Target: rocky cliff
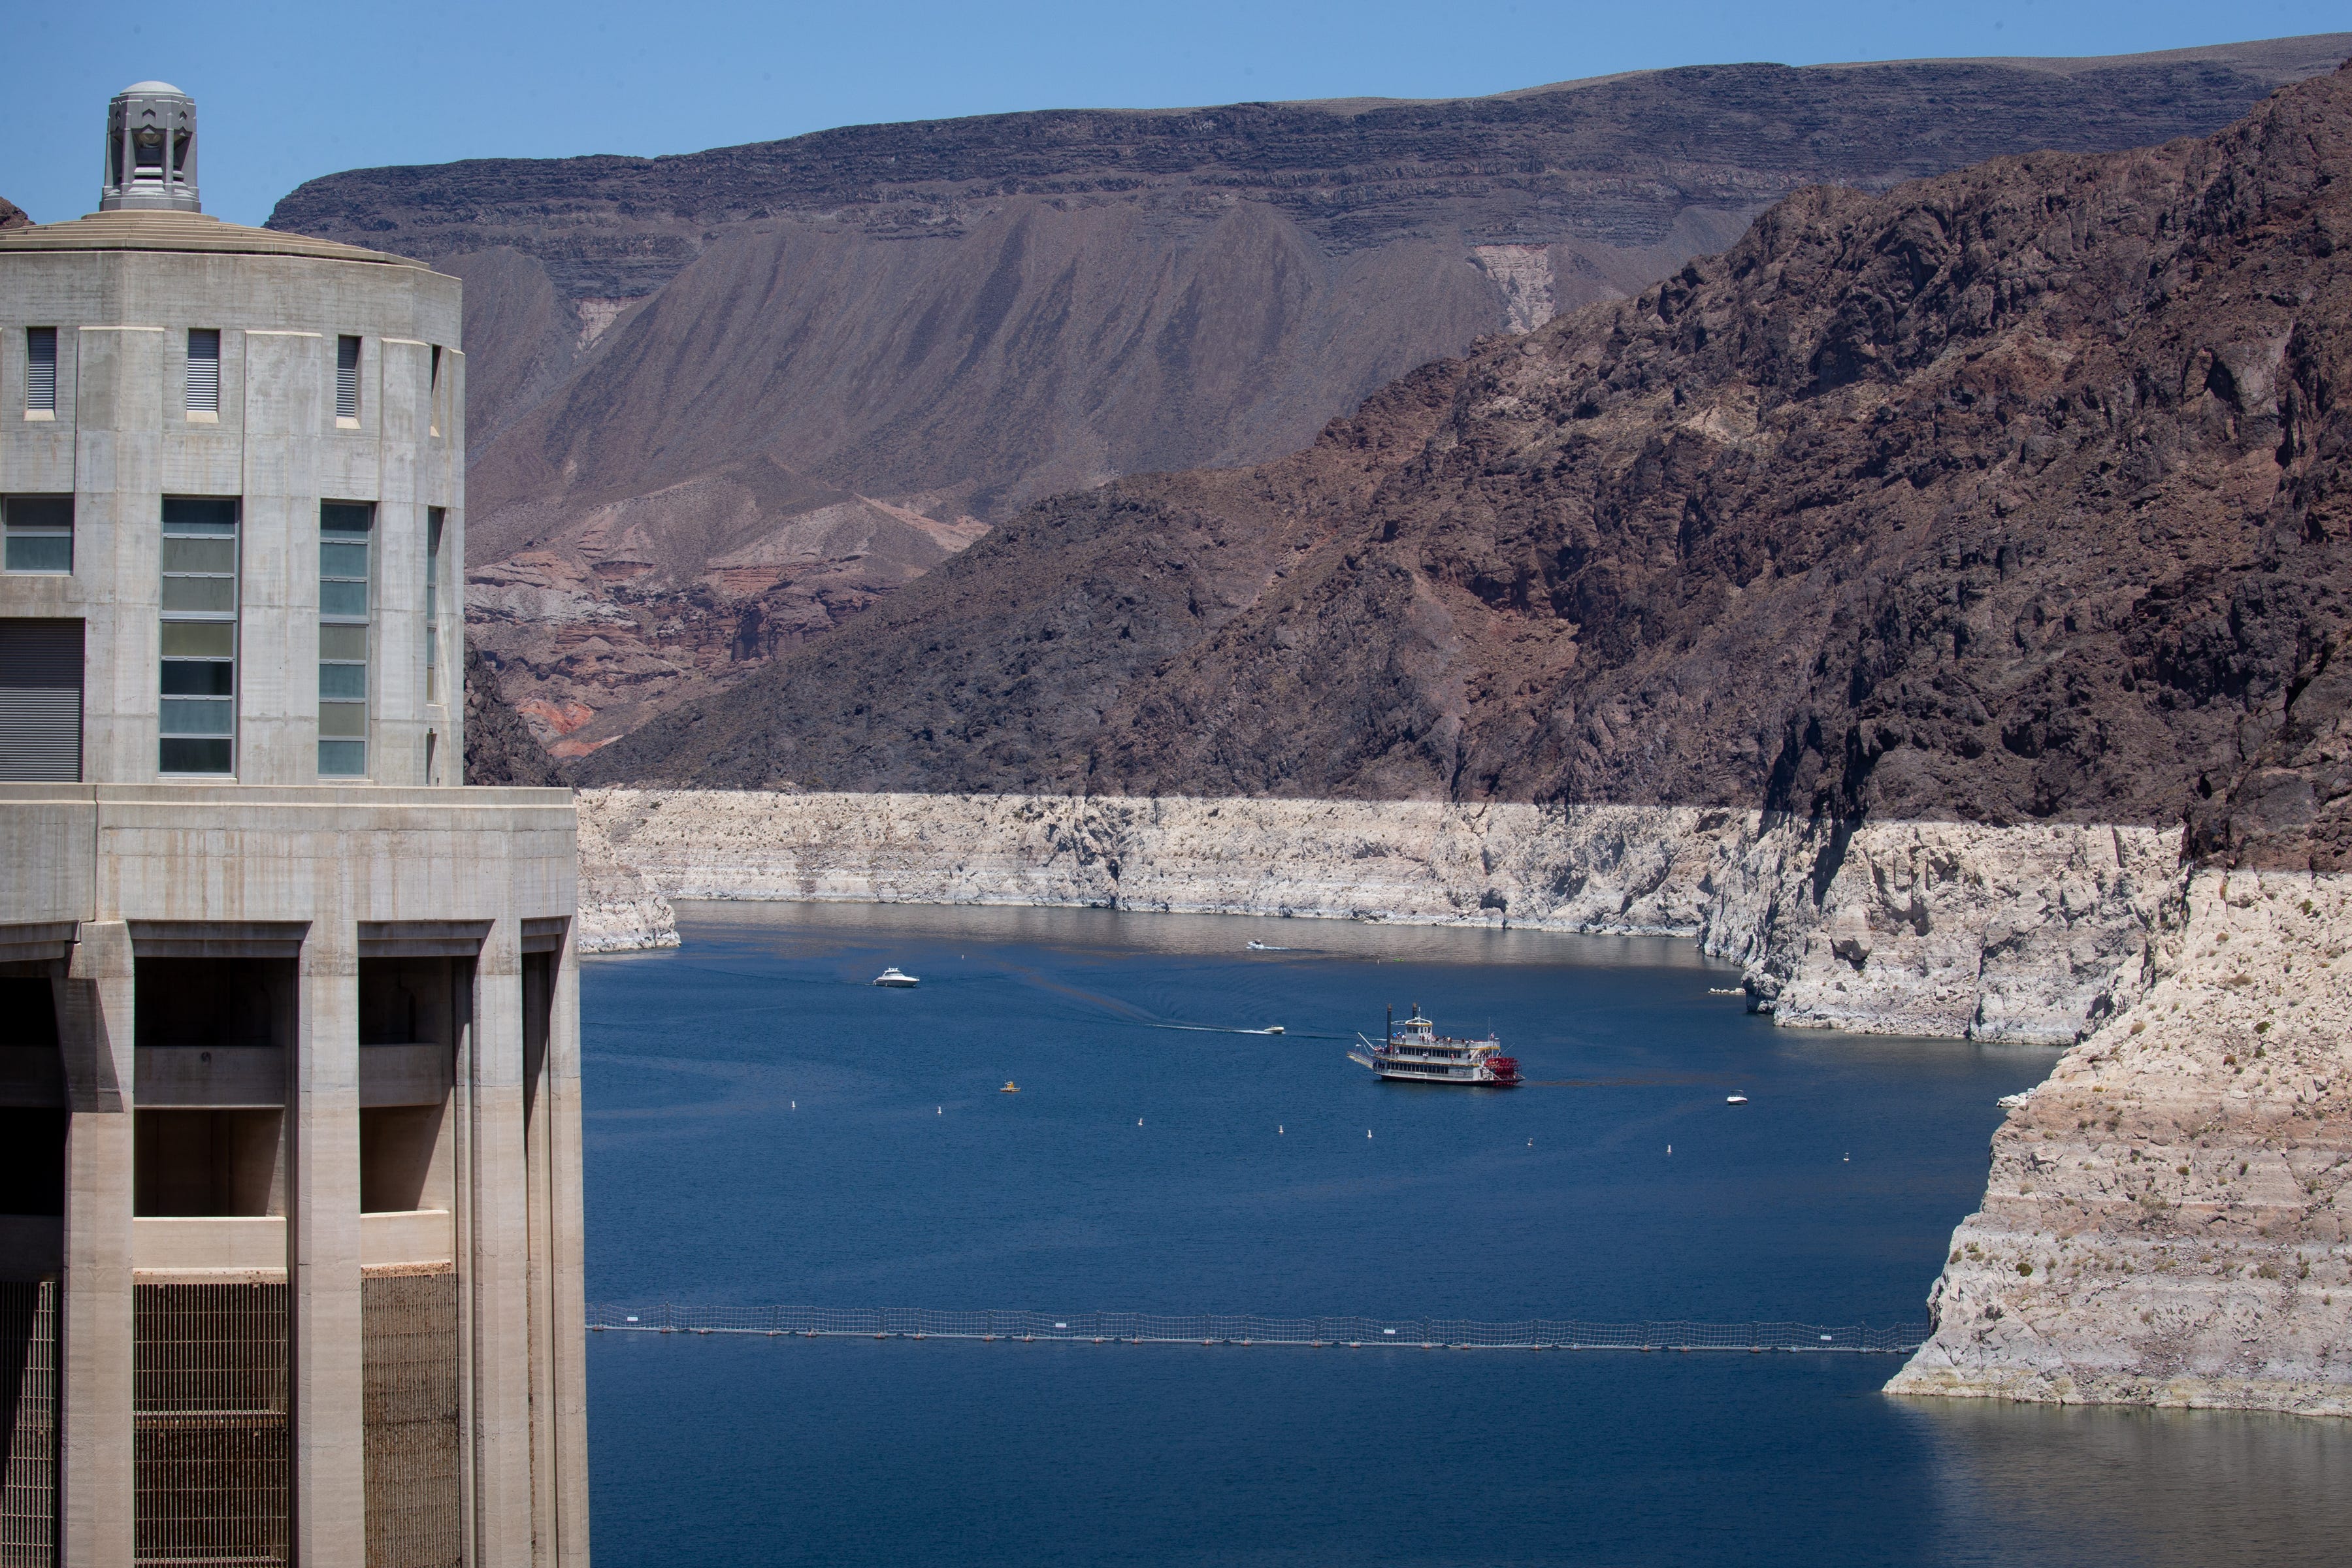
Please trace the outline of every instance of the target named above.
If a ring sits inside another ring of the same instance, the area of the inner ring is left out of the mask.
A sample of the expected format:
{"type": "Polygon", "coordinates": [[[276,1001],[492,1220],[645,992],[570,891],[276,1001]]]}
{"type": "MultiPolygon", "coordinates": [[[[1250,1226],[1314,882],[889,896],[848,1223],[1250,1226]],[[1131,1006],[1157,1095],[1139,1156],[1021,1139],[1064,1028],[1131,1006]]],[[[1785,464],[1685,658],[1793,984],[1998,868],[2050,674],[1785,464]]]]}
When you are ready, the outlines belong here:
{"type": "Polygon", "coordinates": [[[1753,812],[1654,807],[1285,800],[609,790],[582,794],[583,872],[600,951],[676,941],[668,899],[1071,905],[1433,923],[1496,924],[1588,933],[1684,935],[1743,967],[1752,1004],[1790,1026],[2070,1045],[2138,994],[2150,975],[2152,936],[2176,888],[2179,833],[2142,828],[1810,823],[1753,812]]]}
{"type": "Polygon", "coordinates": [[[0,198],[0,229],[29,226],[33,220],[21,209],[4,198],[0,198]]]}
{"type": "Polygon", "coordinates": [[[2352,1056],[2344,1044],[2352,1021],[2352,878],[2333,874],[2212,869],[2198,875],[2158,940],[2155,984],[2063,1058],[2048,1080],[2022,1098],[1996,1136],[1984,1205],[1955,1232],[1948,1263],[1931,1298],[1937,1333],[1889,1386],[1896,1392],[2094,1403],[2127,1402],[2352,1415],[2352,1056]]]}
{"type": "Polygon", "coordinates": [[[465,784],[551,787],[560,784],[553,762],[534,740],[520,716],[500,696],[494,668],[477,647],[468,646],[464,673],[466,729],[465,784]]]}
{"type": "Polygon", "coordinates": [[[2352,79],[2340,73],[2285,89],[2225,133],[2122,154],[2007,158],[1876,196],[1821,187],[1776,205],[1734,247],[1625,301],[1598,304],[1393,385],[1299,455],[1255,468],[1133,479],[1032,509],[860,619],[714,700],[686,704],[579,765],[584,781],[912,790],[1612,802],[1783,810],[1801,818],[2171,824],[2194,811],[2208,839],[2229,814],[2300,842],[2289,775],[2336,798],[2282,747],[2333,733],[2345,689],[2331,675],[2352,580],[2352,513],[2341,481],[2352,315],[2352,79]]]}
{"type": "Polygon", "coordinates": [[[1749,65],[1643,72],[1464,101],[1243,105],[1151,112],[1079,110],[857,128],[676,158],[483,162],[340,174],[289,195],[272,224],[421,256],[467,279],[474,603],[512,696],[544,741],[577,754],[629,729],[659,704],[709,691],[829,632],[1032,500],[1136,472],[1253,462],[1305,446],[1323,422],[1413,366],[1589,302],[1633,295],[1693,255],[1720,250],[1768,203],[1819,181],[1873,191],[2007,152],[2112,149],[2213,131],[2280,83],[2331,68],[2352,42],[2335,36],[2116,59],[1911,62],[1807,68],[1749,65]]]}

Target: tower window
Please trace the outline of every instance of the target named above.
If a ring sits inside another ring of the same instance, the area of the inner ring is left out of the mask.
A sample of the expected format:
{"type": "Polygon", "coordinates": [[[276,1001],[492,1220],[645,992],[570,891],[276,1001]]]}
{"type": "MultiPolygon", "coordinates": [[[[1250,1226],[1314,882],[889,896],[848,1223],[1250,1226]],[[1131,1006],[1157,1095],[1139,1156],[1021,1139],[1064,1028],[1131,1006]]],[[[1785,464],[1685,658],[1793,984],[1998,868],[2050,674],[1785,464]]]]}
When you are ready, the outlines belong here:
{"type": "Polygon", "coordinates": [[[365,777],[367,771],[371,550],[374,509],[372,503],[321,502],[320,531],[320,634],[318,773],[323,777],[365,777]]]}
{"type": "Polygon", "coordinates": [[[26,331],[26,410],[28,415],[54,415],[57,399],[57,364],[58,330],[54,327],[30,327],[26,331]]]}
{"type": "Polygon", "coordinates": [[[426,508],[426,552],[425,594],[425,699],[429,703],[441,700],[438,686],[440,640],[437,610],[443,532],[446,511],[442,507],[426,508]]]}
{"type": "Polygon", "coordinates": [[[429,361],[428,407],[428,436],[437,437],[442,434],[443,348],[438,344],[431,346],[429,361]]]}
{"type": "Polygon", "coordinates": [[[337,338],[335,412],[338,426],[356,427],[359,415],[361,338],[347,335],[337,338]]]}
{"type": "Polygon", "coordinates": [[[187,363],[184,392],[184,410],[191,415],[218,414],[220,388],[220,331],[215,329],[191,329],[187,334],[187,363]]]}
{"type": "Polygon", "coordinates": [[[163,506],[159,770],[166,773],[225,775],[234,773],[238,593],[239,501],[231,498],[165,498],[163,506]]]}
{"type": "Polygon", "coordinates": [[[73,563],[74,498],[68,496],[15,496],[0,500],[0,511],[5,511],[5,570],[11,572],[71,573],[73,563]]]}

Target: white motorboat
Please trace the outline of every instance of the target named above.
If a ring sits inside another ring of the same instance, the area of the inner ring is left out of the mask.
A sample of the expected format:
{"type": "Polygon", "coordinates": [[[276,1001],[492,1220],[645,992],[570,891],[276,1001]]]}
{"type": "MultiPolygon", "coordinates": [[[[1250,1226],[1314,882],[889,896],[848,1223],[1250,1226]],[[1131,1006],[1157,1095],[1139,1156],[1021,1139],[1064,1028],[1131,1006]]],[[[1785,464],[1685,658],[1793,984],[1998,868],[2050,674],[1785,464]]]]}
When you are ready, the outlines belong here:
{"type": "Polygon", "coordinates": [[[1735,1093],[1726,1097],[1726,1103],[1729,1105],[1743,1105],[1748,1103],[1748,1098],[1741,1094],[1735,1093]]]}
{"type": "Polygon", "coordinates": [[[890,988],[913,988],[920,983],[918,977],[906,974],[893,965],[887,968],[871,983],[874,986],[890,988]]]}

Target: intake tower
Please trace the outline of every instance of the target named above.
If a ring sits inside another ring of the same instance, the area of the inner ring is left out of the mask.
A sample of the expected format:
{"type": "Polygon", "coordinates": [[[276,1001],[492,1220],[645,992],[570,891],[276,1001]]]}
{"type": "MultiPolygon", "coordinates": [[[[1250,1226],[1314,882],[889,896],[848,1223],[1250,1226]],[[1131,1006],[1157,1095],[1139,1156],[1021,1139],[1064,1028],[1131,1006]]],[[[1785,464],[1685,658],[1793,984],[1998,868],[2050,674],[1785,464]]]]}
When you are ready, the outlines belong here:
{"type": "Polygon", "coordinates": [[[306,1568],[583,1568],[587,1561],[573,810],[568,791],[463,788],[464,376],[459,282],[412,260],[212,219],[197,200],[195,104],[174,88],[148,81],[110,105],[98,214],[0,234],[0,1375],[15,1376],[0,1489],[0,1551],[8,1563],[300,1563],[306,1568]]]}

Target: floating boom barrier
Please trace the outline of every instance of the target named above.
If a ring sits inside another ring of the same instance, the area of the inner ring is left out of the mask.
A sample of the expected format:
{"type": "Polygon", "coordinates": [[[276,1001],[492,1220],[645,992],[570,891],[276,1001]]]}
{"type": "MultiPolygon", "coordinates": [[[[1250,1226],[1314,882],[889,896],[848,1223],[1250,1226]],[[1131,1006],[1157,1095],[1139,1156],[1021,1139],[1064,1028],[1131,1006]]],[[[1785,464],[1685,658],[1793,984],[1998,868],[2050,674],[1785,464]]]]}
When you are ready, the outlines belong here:
{"type": "Polygon", "coordinates": [[[1883,1327],[1778,1322],[1712,1323],[1685,1321],[1602,1322],[1537,1320],[1504,1323],[1428,1318],[1286,1318],[1243,1314],[1171,1315],[1118,1311],[1053,1314],[1022,1310],[961,1311],[921,1309],[831,1309],[799,1306],[740,1307],[663,1304],[634,1308],[592,1302],[586,1322],[592,1331],[821,1337],[1309,1347],[1671,1352],[1827,1352],[1907,1354],[1920,1348],[1933,1330],[1927,1322],[1883,1327]]]}

